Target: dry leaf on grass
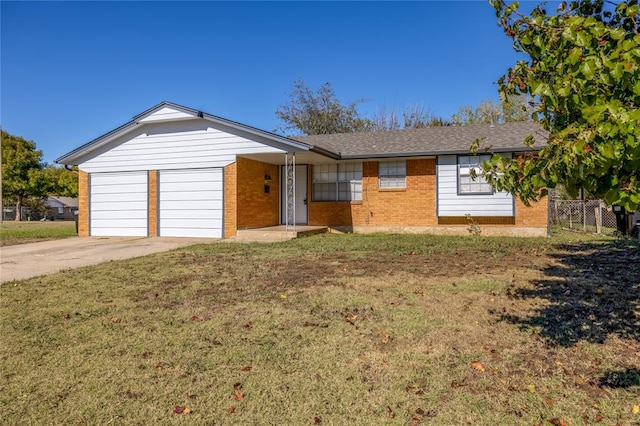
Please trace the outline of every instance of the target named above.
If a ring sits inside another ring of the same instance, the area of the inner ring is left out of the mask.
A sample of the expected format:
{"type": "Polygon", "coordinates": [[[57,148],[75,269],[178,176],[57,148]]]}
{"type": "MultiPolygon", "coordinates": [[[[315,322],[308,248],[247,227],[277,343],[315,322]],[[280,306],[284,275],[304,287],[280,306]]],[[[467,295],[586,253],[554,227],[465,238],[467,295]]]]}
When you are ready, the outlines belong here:
{"type": "Polygon", "coordinates": [[[244,397],[244,394],[240,391],[235,391],[234,394],[235,399],[239,401],[240,400],[244,397]]]}
{"type": "Polygon", "coordinates": [[[632,413],[635,414],[639,414],[640,412],[640,406],[638,405],[634,405],[632,408],[632,413]]]}
{"type": "Polygon", "coordinates": [[[387,417],[391,419],[395,417],[395,414],[392,409],[391,409],[389,405],[387,408],[387,412],[386,413],[387,417]]]}
{"type": "Polygon", "coordinates": [[[485,367],[478,361],[473,361],[471,364],[471,365],[474,369],[483,373],[486,371],[485,367]]]}
{"type": "Polygon", "coordinates": [[[568,424],[566,420],[565,419],[553,418],[548,421],[555,426],[568,426],[568,424]]]}
{"type": "Polygon", "coordinates": [[[236,408],[234,407],[236,406],[229,406],[227,410],[228,414],[230,414],[234,413],[236,408]]]}

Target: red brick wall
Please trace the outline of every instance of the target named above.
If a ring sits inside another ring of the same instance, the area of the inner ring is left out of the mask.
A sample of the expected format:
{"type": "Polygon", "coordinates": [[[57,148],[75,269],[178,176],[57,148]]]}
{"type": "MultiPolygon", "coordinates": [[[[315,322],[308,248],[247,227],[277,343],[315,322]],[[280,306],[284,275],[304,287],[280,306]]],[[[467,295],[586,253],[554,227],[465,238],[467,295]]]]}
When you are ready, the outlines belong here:
{"type": "Polygon", "coordinates": [[[533,227],[546,228],[548,224],[548,198],[546,197],[539,201],[540,202],[531,203],[531,206],[527,207],[516,197],[515,211],[516,215],[515,226],[522,227],[533,227]]]}
{"type": "MultiPolygon", "coordinates": [[[[435,159],[406,160],[406,189],[378,189],[378,162],[363,162],[363,202],[315,202],[311,199],[309,203],[309,225],[386,227],[393,226],[433,226],[437,224],[436,217],[436,194],[435,159]]],[[[309,194],[312,193],[310,178],[309,194]]]]}
{"type": "Polygon", "coordinates": [[[155,169],[148,172],[148,228],[149,236],[154,237],[158,237],[158,215],[157,217],[158,209],[158,173],[155,169]]]}
{"type": "Polygon", "coordinates": [[[229,238],[235,236],[237,231],[237,163],[232,163],[224,168],[224,213],[223,238],[229,238]]]}
{"type": "Polygon", "coordinates": [[[238,169],[237,176],[238,188],[237,192],[238,216],[238,228],[258,228],[266,226],[274,226],[280,224],[279,195],[280,186],[279,171],[279,166],[239,157],[237,161],[238,169]],[[269,185],[269,193],[265,193],[265,185],[269,185]],[[266,175],[271,177],[270,181],[265,180],[266,175]]]}
{"type": "Polygon", "coordinates": [[[83,171],[79,171],[78,174],[79,196],[78,203],[78,236],[89,236],[89,174],[83,171]]]}

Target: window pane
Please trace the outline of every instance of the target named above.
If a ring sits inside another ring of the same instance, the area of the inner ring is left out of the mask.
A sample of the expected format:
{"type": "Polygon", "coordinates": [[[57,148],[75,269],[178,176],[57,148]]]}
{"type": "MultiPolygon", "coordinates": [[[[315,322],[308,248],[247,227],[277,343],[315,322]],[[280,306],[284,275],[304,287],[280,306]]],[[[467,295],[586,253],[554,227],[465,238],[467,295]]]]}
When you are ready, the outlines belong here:
{"type": "Polygon", "coordinates": [[[312,195],[314,201],[337,201],[362,200],[362,163],[340,163],[338,164],[329,164],[313,166],[313,191],[312,195]]]}
{"type": "Polygon", "coordinates": [[[385,189],[388,188],[406,188],[406,161],[394,161],[392,162],[379,162],[379,188],[385,189]]]}

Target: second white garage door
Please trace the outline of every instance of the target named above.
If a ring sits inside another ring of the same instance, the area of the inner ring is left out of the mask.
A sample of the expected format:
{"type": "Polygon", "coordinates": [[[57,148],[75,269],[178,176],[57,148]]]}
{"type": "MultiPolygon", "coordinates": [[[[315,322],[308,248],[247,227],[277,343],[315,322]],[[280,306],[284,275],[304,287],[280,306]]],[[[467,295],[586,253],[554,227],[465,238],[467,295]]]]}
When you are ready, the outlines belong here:
{"type": "Polygon", "coordinates": [[[223,218],[223,173],[221,168],[213,169],[159,171],[159,236],[222,238],[223,218]]]}

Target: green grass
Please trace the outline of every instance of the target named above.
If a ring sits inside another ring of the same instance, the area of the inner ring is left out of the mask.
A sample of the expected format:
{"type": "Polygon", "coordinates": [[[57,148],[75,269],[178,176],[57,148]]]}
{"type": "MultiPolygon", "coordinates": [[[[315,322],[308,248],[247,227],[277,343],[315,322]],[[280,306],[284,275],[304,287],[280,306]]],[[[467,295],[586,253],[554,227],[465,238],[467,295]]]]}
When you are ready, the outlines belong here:
{"type": "Polygon", "coordinates": [[[20,222],[8,221],[2,221],[0,224],[0,245],[4,246],[34,242],[55,239],[65,238],[77,235],[76,232],[75,222],[71,221],[24,221],[20,222]]]}
{"type": "Polygon", "coordinates": [[[640,344],[638,300],[640,271],[636,265],[619,268],[619,263],[638,255],[638,244],[629,240],[591,239],[523,239],[410,235],[325,235],[275,244],[208,244],[125,261],[113,262],[0,286],[1,371],[0,396],[3,424],[327,424],[340,425],[477,424],[532,425],[558,418],[573,424],[591,424],[602,414],[602,424],[637,425],[640,419],[631,409],[640,402],[637,374],[640,344]],[[175,406],[188,406],[191,414],[173,414],[175,406]],[[584,318],[572,323],[578,306],[584,306],[584,318]]]}

